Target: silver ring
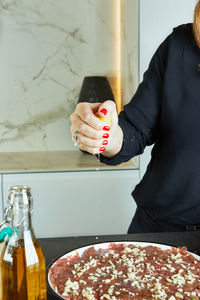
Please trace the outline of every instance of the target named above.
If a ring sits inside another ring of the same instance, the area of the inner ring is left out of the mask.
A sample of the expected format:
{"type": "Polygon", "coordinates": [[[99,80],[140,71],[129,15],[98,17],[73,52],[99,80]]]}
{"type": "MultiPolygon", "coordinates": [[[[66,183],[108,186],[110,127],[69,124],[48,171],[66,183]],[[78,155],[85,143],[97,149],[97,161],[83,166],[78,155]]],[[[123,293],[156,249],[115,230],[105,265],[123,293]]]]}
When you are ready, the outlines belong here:
{"type": "Polygon", "coordinates": [[[73,135],[74,143],[75,148],[76,147],[79,147],[79,143],[77,138],[80,132],[79,132],[77,129],[73,135]]]}

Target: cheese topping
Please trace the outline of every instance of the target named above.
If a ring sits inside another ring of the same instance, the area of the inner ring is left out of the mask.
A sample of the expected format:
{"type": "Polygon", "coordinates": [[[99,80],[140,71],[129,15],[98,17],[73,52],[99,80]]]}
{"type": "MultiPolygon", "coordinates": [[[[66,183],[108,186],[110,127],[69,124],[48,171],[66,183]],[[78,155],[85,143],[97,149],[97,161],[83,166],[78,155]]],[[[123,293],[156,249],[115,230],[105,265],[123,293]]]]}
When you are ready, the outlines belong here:
{"type": "Polygon", "coordinates": [[[95,250],[93,246],[86,250],[82,256],[68,259],[61,259],[57,267],[62,266],[64,275],[59,277],[64,285],[56,284],[56,279],[53,278],[54,270],[57,277],[56,263],[52,268],[51,272],[51,281],[60,294],[67,299],[76,299],[77,296],[83,296],[77,299],[86,299],[90,300],[101,299],[115,300],[120,299],[164,299],[172,300],[181,299],[189,300],[192,298],[199,299],[200,295],[200,262],[187,252],[185,248],[165,250],[153,246],[141,247],[133,245],[116,244],[112,244],[108,250],[95,250]]]}

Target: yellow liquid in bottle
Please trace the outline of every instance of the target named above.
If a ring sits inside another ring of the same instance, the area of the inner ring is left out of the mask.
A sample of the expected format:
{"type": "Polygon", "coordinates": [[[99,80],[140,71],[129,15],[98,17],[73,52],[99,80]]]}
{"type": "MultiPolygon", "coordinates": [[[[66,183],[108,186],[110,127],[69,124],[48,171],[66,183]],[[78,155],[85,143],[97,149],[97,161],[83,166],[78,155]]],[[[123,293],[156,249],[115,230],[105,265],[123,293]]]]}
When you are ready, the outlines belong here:
{"type": "Polygon", "coordinates": [[[17,247],[9,247],[9,249],[5,246],[4,250],[1,256],[0,262],[1,274],[1,285],[0,300],[46,300],[46,280],[45,259],[41,248],[37,240],[33,241],[29,241],[29,247],[25,246],[24,240],[19,240],[17,247]],[[6,250],[12,259],[8,261],[5,258],[6,250]]]}

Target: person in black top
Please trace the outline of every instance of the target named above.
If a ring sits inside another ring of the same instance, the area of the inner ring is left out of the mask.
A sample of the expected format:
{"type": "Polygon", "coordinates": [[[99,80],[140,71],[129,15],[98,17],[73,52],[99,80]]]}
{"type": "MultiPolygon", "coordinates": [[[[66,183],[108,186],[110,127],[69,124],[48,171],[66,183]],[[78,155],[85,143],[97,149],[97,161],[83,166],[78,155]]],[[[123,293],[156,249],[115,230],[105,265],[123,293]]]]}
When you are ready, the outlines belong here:
{"type": "Polygon", "coordinates": [[[145,146],[154,144],[150,161],[145,174],[141,181],[131,193],[137,204],[137,210],[127,233],[152,232],[196,230],[200,229],[200,1],[198,1],[195,11],[194,23],[182,25],[175,28],[159,47],[153,57],[141,83],[129,104],[125,105],[123,111],[117,116],[115,104],[111,101],[96,104],[82,103],[78,104],[75,111],[71,116],[71,130],[74,140],[78,141],[80,149],[93,154],[101,153],[100,158],[101,162],[111,165],[115,165],[128,160],[144,151],[145,146]],[[101,116],[112,116],[112,127],[111,130],[106,122],[102,123],[94,114],[97,110],[101,116]]]}

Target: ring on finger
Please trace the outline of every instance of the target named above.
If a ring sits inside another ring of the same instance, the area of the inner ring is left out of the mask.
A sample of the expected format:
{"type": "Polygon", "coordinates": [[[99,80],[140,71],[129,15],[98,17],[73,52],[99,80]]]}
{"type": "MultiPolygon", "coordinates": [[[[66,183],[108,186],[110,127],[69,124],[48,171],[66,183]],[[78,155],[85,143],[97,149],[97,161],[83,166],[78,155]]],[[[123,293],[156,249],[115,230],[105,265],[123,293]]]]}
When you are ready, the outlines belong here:
{"type": "Polygon", "coordinates": [[[77,138],[80,133],[79,129],[78,131],[77,129],[73,135],[74,143],[75,148],[76,147],[79,147],[79,143],[77,138]]]}

